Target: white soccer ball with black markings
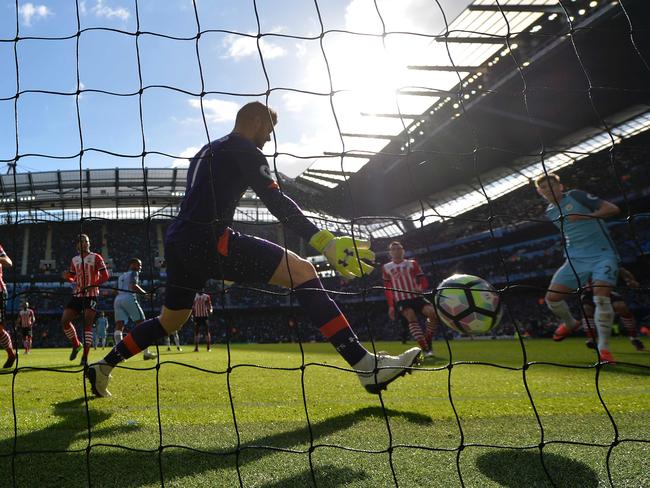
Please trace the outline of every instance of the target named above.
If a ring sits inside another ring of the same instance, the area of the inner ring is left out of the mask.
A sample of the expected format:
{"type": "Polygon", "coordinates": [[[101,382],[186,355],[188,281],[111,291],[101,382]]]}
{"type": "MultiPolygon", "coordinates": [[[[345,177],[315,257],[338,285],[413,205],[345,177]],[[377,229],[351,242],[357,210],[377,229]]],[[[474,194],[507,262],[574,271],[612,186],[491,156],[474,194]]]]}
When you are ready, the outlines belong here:
{"type": "Polygon", "coordinates": [[[502,308],[499,294],[492,285],[480,277],[462,274],[455,274],[444,280],[438,285],[434,300],[440,320],[447,326],[459,332],[473,335],[484,334],[488,332],[498,324],[502,315],[502,308]]]}

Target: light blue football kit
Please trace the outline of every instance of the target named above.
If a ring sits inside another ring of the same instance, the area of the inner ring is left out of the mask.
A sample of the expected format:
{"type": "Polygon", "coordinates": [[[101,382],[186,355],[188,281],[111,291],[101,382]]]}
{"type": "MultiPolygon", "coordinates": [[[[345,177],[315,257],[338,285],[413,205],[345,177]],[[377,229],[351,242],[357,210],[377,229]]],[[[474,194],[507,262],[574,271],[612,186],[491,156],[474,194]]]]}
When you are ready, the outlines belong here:
{"type": "Polygon", "coordinates": [[[139,284],[139,272],[131,270],[124,273],[118,279],[118,295],[114,302],[115,321],[121,321],[126,323],[130,320],[136,323],[145,319],[144,313],[138,301],[135,293],[131,291],[132,284],[139,284]]]}
{"type": "Polygon", "coordinates": [[[553,276],[551,282],[564,285],[572,289],[585,285],[589,280],[600,281],[615,285],[618,278],[620,259],[610,235],[602,219],[592,218],[572,222],[567,218],[571,214],[590,214],[601,206],[603,200],[586,192],[579,190],[571,190],[563,194],[558,206],[554,203],[549,204],[545,213],[548,218],[560,231],[563,235],[565,243],[565,254],[566,260],[553,276]]]}
{"type": "Polygon", "coordinates": [[[105,317],[98,317],[95,322],[96,326],[96,335],[98,339],[105,339],[107,334],[108,322],[107,318],[105,317]]]}

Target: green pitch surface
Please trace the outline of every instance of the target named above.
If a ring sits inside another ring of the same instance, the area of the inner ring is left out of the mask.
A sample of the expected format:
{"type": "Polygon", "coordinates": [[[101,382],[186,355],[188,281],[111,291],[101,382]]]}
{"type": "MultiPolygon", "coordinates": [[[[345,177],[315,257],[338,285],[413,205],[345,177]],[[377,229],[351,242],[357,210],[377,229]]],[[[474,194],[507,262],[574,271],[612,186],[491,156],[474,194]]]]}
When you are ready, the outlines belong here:
{"type": "MultiPolygon", "coordinates": [[[[445,368],[449,358],[445,343],[434,344],[438,359],[425,362],[421,369],[394,382],[380,399],[363,391],[354,373],[327,366],[345,366],[329,344],[304,345],[304,371],[299,345],[234,345],[230,351],[230,375],[226,347],[218,344],[211,352],[161,351],[159,371],[155,361],[129,360],[128,368],[113,371],[112,399],[85,398],[81,369],[67,361],[68,350],[36,350],[21,359],[18,374],[0,373],[0,486],[13,486],[13,476],[18,487],[157,487],[184,487],[244,486],[269,488],[313,486],[312,472],[317,486],[375,487],[398,486],[460,487],[457,459],[465,486],[549,487],[540,460],[541,431],[523,383],[523,372],[472,364],[445,368]],[[15,417],[11,406],[13,380],[15,417]],[[454,407],[447,392],[450,381],[454,407]],[[461,433],[452,407],[460,418],[461,433]]],[[[618,429],[619,443],[610,449],[616,431],[600,401],[595,387],[596,369],[533,365],[524,374],[544,431],[543,461],[556,486],[577,487],[609,486],[606,465],[607,453],[615,487],[650,486],[650,353],[636,353],[625,339],[616,339],[611,350],[618,360],[643,366],[606,366],[599,372],[600,391],[618,429]]],[[[521,367],[524,358],[518,341],[475,341],[450,342],[454,361],[485,361],[508,367],[521,367]]],[[[596,353],[585,348],[581,340],[570,339],[558,344],[545,339],[525,342],[529,361],[547,361],[586,367],[594,362],[596,353]]],[[[376,348],[395,353],[406,347],[397,343],[379,343],[376,348]]],[[[91,351],[91,361],[101,358],[101,351],[91,351]]]]}

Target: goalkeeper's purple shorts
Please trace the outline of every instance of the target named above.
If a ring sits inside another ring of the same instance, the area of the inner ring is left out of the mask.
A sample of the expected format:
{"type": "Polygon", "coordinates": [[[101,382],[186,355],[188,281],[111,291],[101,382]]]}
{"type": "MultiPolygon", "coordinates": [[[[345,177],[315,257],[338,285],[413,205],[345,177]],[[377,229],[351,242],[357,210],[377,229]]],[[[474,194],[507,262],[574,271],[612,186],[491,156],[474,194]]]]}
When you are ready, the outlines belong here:
{"type": "Polygon", "coordinates": [[[214,242],[196,241],[174,241],[165,243],[165,260],[167,264],[167,280],[164,303],[167,308],[172,310],[191,309],[195,293],[202,290],[208,279],[225,280],[246,283],[268,283],[278,267],[285,253],[283,248],[269,241],[237,232],[228,227],[214,242]]]}

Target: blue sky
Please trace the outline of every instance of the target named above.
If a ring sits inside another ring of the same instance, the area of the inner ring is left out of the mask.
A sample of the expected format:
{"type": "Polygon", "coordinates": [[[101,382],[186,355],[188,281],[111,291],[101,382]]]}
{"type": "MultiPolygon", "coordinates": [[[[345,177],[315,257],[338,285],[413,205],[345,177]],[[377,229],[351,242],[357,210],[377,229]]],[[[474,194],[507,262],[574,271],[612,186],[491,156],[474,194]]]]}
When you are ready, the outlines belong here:
{"type": "MultiPolygon", "coordinates": [[[[414,79],[422,74],[404,72],[405,64],[439,63],[430,36],[390,35],[383,43],[381,37],[328,33],[323,38],[324,57],[318,40],[294,39],[273,35],[263,37],[260,45],[272,92],[268,102],[281,114],[274,141],[265,147],[265,153],[284,152],[276,161],[280,171],[294,177],[311,164],[340,168],[340,162],[319,158],[324,151],[341,151],[340,132],[399,133],[403,127],[398,120],[380,120],[360,116],[361,111],[395,112],[397,100],[403,112],[422,109],[434,101],[392,96],[396,86],[422,85],[444,89],[454,78],[414,79]],[[343,90],[333,98],[333,112],[328,96],[299,94],[291,89],[330,93],[329,73],[335,90],[343,90]]],[[[260,97],[225,95],[262,93],[268,88],[255,39],[242,34],[257,33],[256,5],[262,33],[309,37],[322,32],[313,0],[244,0],[218,1],[196,0],[202,30],[225,30],[239,33],[203,33],[198,45],[205,91],[223,92],[204,97],[204,111],[213,140],[230,131],[238,106],[260,97]]],[[[77,60],[81,88],[127,94],[139,90],[135,36],[92,29],[81,34],[77,59],[77,40],[20,40],[17,44],[18,68],[14,59],[14,42],[0,42],[0,137],[0,161],[14,158],[16,134],[14,100],[19,72],[19,90],[44,90],[73,93],[77,88],[77,60]]],[[[142,97],[145,150],[167,153],[176,157],[148,155],[145,164],[151,167],[179,165],[207,141],[201,115],[199,97],[190,95],[202,91],[195,39],[178,41],[143,34],[138,40],[143,85],[167,85],[190,93],[148,87],[142,97]]],[[[380,18],[372,0],[325,0],[318,2],[325,30],[345,29],[372,34],[382,34],[382,18],[388,31],[411,31],[432,36],[444,30],[444,19],[434,0],[378,0],[380,18]]],[[[39,153],[63,157],[77,154],[81,147],[75,96],[24,93],[17,99],[19,154],[39,153]]],[[[79,100],[83,146],[130,156],[143,151],[138,96],[115,96],[84,91],[79,100]]],[[[75,0],[37,0],[19,3],[18,13],[12,0],[0,0],[0,40],[15,39],[17,18],[21,37],[66,37],[77,33],[77,9],[75,0]]],[[[191,0],[138,0],[140,30],[181,37],[194,37],[198,29],[191,0]]],[[[88,0],[78,2],[81,28],[103,27],[131,32],[136,31],[136,6],[134,0],[88,0]]],[[[79,160],[25,156],[19,160],[18,171],[38,171],[79,168],[79,160]]],[[[140,166],[140,158],[125,158],[89,151],[82,157],[83,168],[140,166]]],[[[380,150],[385,141],[346,139],[345,149],[380,150]]],[[[468,1],[441,1],[449,23],[463,10],[468,1]]],[[[345,169],[355,170],[364,162],[350,158],[344,161],[345,169]]],[[[0,171],[6,171],[6,163],[0,163],[0,171]]]]}

